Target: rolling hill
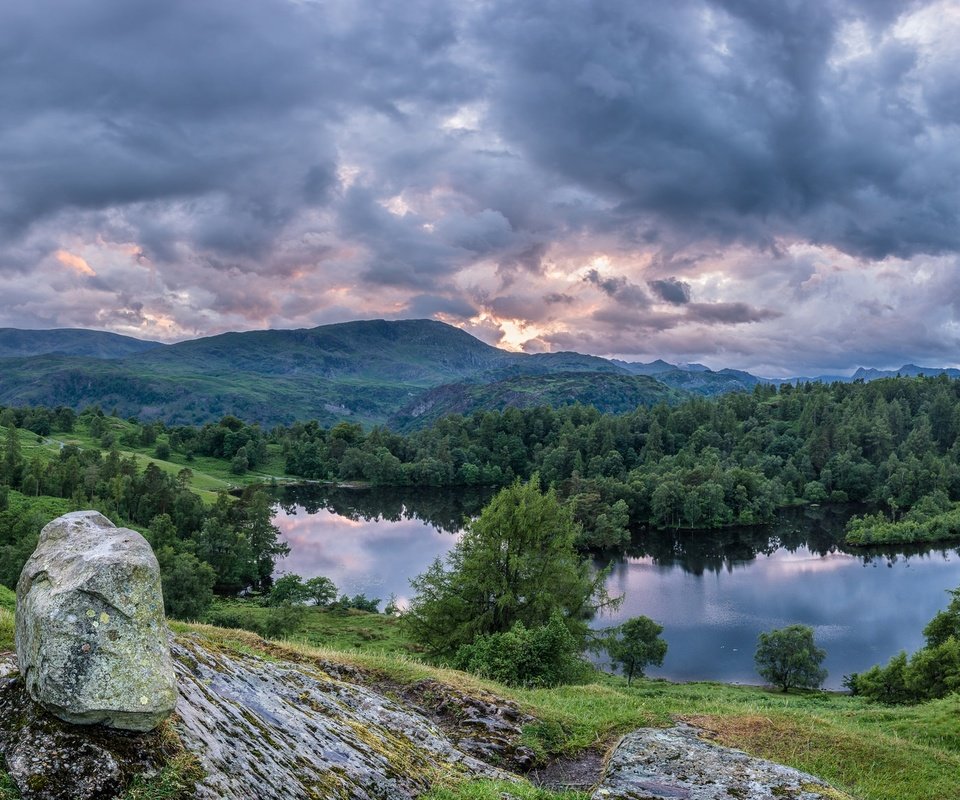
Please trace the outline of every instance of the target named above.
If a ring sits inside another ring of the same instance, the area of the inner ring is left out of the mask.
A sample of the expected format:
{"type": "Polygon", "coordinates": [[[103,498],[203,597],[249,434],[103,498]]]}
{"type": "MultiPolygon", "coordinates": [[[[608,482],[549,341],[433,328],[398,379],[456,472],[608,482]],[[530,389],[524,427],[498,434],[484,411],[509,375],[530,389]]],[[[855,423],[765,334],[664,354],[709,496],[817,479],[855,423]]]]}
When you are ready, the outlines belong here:
{"type": "MultiPolygon", "coordinates": [[[[612,413],[663,400],[671,403],[688,394],[712,395],[750,390],[759,383],[776,382],[736,370],[712,370],[700,364],[677,365],[661,360],[645,363],[612,360],[571,352],[528,354],[505,351],[482,342],[460,329],[434,320],[369,320],[327,325],[311,329],[234,332],[166,345],[98,331],[0,329],[0,405],[66,405],[79,410],[93,403],[126,416],[176,423],[200,424],[230,414],[266,425],[314,419],[327,426],[341,420],[412,428],[424,425],[444,414],[540,404],[560,405],[581,402],[612,413]]],[[[863,369],[843,380],[872,379],[897,373],[960,376],[960,371],[906,365],[897,371],[863,369]]]]}
{"type": "Polygon", "coordinates": [[[71,356],[83,356],[102,359],[119,359],[165,346],[158,342],[142,340],[108,332],[80,329],[27,330],[12,328],[0,328],[0,358],[28,357],[45,354],[57,354],[71,356]]]}
{"type": "Polygon", "coordinates": [[[327,425],[343,419],[379,425],[417,400],[424,392],[446,384],[468,382],[480,385],[527,376],[582,372],[596,374],[627,375],[623,368],[605,359],[574,353],[527,354],[504,351],[486,344],[459,329],[433,320],[370,321],[344,323],[303,330],[273,330],[223,334],[164,346],[120,337],[114,350],[92,347],[96,337],[89,337],[88,351],[106,353],[96,358],[84,352],[62,354],[66,337],[55,337],[46,332],[20,331],[9,348],[20,357],[0,358],[0,405],[66,405],[79,409],[95,403],[118,414],[175,423],[201,423],[231,414],[267,425],[314,418],[327,425]],[[142,348],[124,356],[121,347],[136,348],[142,348]]]}

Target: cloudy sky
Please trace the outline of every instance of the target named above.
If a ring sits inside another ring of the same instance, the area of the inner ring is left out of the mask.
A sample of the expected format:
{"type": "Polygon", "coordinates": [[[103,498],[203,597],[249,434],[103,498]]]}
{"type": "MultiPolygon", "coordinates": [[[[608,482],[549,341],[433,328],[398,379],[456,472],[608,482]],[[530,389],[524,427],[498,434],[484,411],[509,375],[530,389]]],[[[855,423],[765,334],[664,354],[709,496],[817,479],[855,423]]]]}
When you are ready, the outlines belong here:
{"type": "Polygon", "coordinates": [[[458,325],[489,342],[531,352],[568,349],[640,360],[661,357],[781,375],[905,363],[956,364],[960,354],[960,0],[927,3],[890,0],[536,0],[163,0],[33,0],[0,9],[0,326],[87,327],[170,341],[229,330],[305,327],[351,319],[431,317],[458,325]]]}

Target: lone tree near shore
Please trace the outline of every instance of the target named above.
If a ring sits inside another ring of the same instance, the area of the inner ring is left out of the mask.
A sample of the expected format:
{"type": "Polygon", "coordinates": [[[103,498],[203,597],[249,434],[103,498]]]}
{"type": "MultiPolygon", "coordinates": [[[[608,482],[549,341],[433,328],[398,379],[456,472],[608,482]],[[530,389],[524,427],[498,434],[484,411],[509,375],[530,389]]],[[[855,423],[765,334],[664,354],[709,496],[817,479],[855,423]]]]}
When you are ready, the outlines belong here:
{"type": "Polygon", "coordinates": [[[663,631],[663,627],[647,616],[639,616],[630,619],[614,629],[605,646],[613,664],[621,669],[630,685],[634,677],[643,677],[645,668],[650,665],[661,666],[667,650],[667,643],[659,637],[663,631]]]}
{"type": "Polygon", "coordinates": [[[581,533],[569,507],[561,503],[552,489],[542,493],[536,474],[526,484],[519,481],[499,492],[467,529],[462,538],[443,562],[438,558],[428,570],[410,582],[416,593],[404,618],[409,634],[432,654],[449,658],[463,645],[472,644],[478,637],[509,632],[518,621],[528,628],[544,626],[557,611],[572,636],[581,644],[587,631],[587,621],[598,608],[616,602],[611,601],[604,588],[606,572],[593,574],[587,561],[578,554],[574,546],[581,533]]]}
{"type": "Polygon", "coordinates": [[[795,624],[781,629],[777,629],[759,634],[755,660],[758,673],[764,678],[786,692],[791,688],[818,688],[827,676],[827,671],[820,666],[826,655],[825,651],[814,644],[813,629],[807,626],[795,624]]]}

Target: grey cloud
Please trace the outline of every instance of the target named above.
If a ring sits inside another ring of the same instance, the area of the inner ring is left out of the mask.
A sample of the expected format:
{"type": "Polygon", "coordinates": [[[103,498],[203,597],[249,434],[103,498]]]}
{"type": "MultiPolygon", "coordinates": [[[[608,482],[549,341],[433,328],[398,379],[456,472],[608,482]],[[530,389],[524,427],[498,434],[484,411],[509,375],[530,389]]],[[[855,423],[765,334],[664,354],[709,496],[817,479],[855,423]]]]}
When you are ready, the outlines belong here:
{"type": "Polygon", "coordinates": [[[649,297],[641,287],[632,283],[626,278],[622,276],[604,276],[595,268],[589,270],[583,278],[584,282],[593,285],[609,297],[620,303],[641,308],[649,305],[649,297]]]}
{"type": "Polygon", "coordinates": [[[661,299],[666,302],[676,305],[682,305],[690,302],[690,285],[674,277],[670,277],[665,279],[660,279],[648,281],[648,285],[653,292],[661,299]]]}
{"type": "Polygon", "coordinates": [[[691,303],[686,306],[685,318],[690,321],[701,322],[707,324],[725,324],[730,325],[757,322],[774,319],[782,316],[782,312],[768,309],[758,309],[741,302],[720,302],[716,303],[691,303]]]}
{"type": "Polygon", "coordinates": [[[960,204],[960,133],[938,121],[937,112],[910,102],[916,85],[937,103],[946,102],[936,90],[956,79],[916,69],[920,58],[914,44],[880,38],[904,6],[867,11],[869,4],[835,2],[773,3],[760,0],[680,0],[669,9],[642,3],[606,3],[602,7],[560,0],[547,6],[494,2],[488,6],[478,34],[506,78],[498,83],[491,111],[510,142],[542,167],[618,204],[624,229],[649,228],[644,215],[653,216],[663,240],[682,242],[705,236],[769,247],[777,236],[809,238],[870,258],[957,250],[960,232],[955,222],[960,204]],[[876,50],[836,70],[831,64],[842,24],[869,18],[876,50]]]}
{"type": "Polygon", "coordinates": [[[409,300],[402,315],[403,318],[429,318],[439,313],[462,320],[468,320],[477,315],[477,310],[467,301],[458,297],[447,297],[428,294],[422,294],[413,297],[409,300]]]}

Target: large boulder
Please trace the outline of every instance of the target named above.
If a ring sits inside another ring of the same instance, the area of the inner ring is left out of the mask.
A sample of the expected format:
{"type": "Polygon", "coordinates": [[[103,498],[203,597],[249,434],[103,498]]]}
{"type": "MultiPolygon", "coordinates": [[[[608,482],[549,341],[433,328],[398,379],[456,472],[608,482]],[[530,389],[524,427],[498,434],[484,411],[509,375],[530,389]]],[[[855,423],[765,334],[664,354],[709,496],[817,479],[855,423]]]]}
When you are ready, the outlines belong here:
{"type": "Polygon", "coordinates": [[[96,511],[80,511],[58,517],[42,530],[37,548],[24,567],[17,586],[16,647],[20,669],[30,696],[58,717],[74,724],[99,724],[134,731],[150,731],[174,710],[177,700],[177,685],[167,639],[158,563],[147,541],[135,531],[117,527],[96,511]]]}

